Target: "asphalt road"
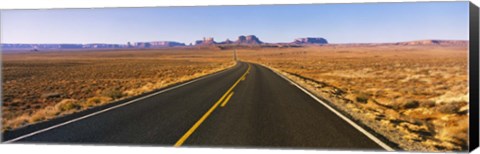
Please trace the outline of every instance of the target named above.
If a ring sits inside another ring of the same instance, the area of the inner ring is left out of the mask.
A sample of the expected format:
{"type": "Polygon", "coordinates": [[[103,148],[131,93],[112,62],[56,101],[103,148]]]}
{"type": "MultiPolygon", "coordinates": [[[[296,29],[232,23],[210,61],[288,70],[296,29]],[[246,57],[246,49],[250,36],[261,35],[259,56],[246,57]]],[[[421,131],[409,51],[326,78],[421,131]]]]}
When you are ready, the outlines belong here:
{"type": "Polygon", "coordinates": [[[263,147],[335,149],[359,149],[384,150],[385,146],[356,128],[303,91],[270,70],[260,65],[241,62],[233,68],[186,83],[165,89],[158,92],[127,101],[117,103],[104,107],[84,112],[17,130],[4,133],[2,140],[7,143],[37,143],[123,145],[172,146],[211,146],[234,147],[263,147]]]}

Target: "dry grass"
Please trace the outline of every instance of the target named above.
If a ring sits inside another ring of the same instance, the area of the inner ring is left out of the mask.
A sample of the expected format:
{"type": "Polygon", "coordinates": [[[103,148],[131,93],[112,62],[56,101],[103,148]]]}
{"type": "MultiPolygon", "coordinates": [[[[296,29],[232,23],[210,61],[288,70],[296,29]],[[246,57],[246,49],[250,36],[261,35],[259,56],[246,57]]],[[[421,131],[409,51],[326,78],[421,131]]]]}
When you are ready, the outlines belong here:
{"type": "Polygon", "coordinates": [[[231,57],[232,53],[227,51],[211,51],[199,49],[164,49],[160,50],[118,51],[95,51],[20,53],[2,53],[3,70],[3,79],[2,130],[8,130],[24,126],[32,123],[54,118],[63,115],[83,110],[147,92],[152,90],[212,73],[226,68],[234,64],[231,57]]]}
{"type": "Polygon", "coordinates": [[[334,105],[350,114],[400,146],[406,150],[433,151],[465,150],[468,144],[468,92],[467,55],[468,51],[466,46],[395,46],[391,45],[363,46],[329,45],[330,46],[295,48],[244,50],[239,51],[239,55],[242,59],[266,65],[282,73],[320,96],[329,100],[334,105]]]}
{"type": "MultiPolygon", "coordinates": [[[[263,64],[272,68],[297,82],[316,94],[328,100],[337,107],[397,144],[405,150],[426,151],[440,151],[463,150],[468,146],[468,101],[467,46],[359,46],[329,45],[317,47],[237,49],[240,59],[263,64]]],[[[220,51],[209,51],[201,49],[177,49],[171,50],[80,52],[23,53],[13,54],[3,54],[3,116],[3,129],[11,129],[78,111],[149,91],[217,71],[232,65],[231,53],[220,51]]]]}

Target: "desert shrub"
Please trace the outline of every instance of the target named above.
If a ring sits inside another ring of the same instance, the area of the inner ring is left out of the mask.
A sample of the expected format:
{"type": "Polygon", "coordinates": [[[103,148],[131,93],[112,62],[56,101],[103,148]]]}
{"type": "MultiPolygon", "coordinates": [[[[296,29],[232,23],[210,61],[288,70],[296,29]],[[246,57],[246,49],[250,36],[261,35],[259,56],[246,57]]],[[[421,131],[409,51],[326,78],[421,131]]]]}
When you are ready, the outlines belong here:
{"type": "Polygon", "coordinates": [[[418,104],[422,107],[430,108],[428,107],[434,107],[436,105],[434,101],[423,101],[418,104]]]}
{"type": "Polygon", "coordinates": [[[101,99],[99,97],[96,97],[89,99],[88,103],[89,102],[93,104],[97,104],[101,103],[101,99]]]}
{"type": "Polygon", "coordinates": [[[26,114],[22,114],[24,115],[21,115],[9,121],[2,121],[2,128],[8,130],[12,129],[13,128],[22,126],[28,123],[29,122],[29,118],[31,118],[26,114]]]}
{"type": "Polygon", "coordinates": [[[369,96],[365,94],[360,94],[356,96],[356,101],[360,103],[367,103],[367,102],[369,98],[369,96]]]}
{"type": "Polygon", "coordinates": [[[36,113],[38,114],[33,114],[31,117],[30,122],[36,122],[44,120],[46,117],[44,115],[40,114],[36,113]]]}
{"type": "Polygon", "coordinates": [[[76,100],[70,99],[65,99],[63,100],[57,104],[55,106],[56,109],[60,111],[67,111],[75,109],[79,109],[81,105],[77,104],[76,100]]]}
{"type": "Polygon", "coordinates": [[[112,99],[111,97],[103,96],[99,97],[94,97],[87,99],[87,100],[83,105],[84,107],[88,107],[97,106],[97,105],[105,103],[111,101],[112,99]]]}
{"type": "Polygon", "coordinates": [[[437,111],[442,112],[440,113],[452,114],[457,113],[459,111],[460,107],[461,107],[459,103],[455,102],[453,102],[449,103],[443,104],[437,107],[437,111]]]}
{"type": "Polygon", "coordinates": [[[105,90],[103,93],[103,97],[104,96],[114,99],[118,99],[123,97],[124,96],[123,92],[117,89],[108,89],[109,90],[105,90]]]}
{"type": "Polygon", "coordinates": [[[410,109],[419,107],[419,102],[416,100],[410,100],[406,102],[402,105],[402,108],[406,109],[410,109]]]}
{"type": "MultiPolygon", "coordinates": [[[[59,114],[61,111],[58,106],[61,106],[57,104],[58,105],[53,106],[49,106],[45,108],[39,110],[35,112],[28,116],[28,121],[31,122],[35,122],[42,121],[51,117],[59,114]]],[[[68,101],[61,101],[62,104],[66,104],[64,103],[68,101]]]]}
{"type": "Polygon", "coordinates": [[[345,91],[342,90],[337,88],[335,88],[332,90],[332,94],[337,95],[341,95],[345,94],[345,91]]]}

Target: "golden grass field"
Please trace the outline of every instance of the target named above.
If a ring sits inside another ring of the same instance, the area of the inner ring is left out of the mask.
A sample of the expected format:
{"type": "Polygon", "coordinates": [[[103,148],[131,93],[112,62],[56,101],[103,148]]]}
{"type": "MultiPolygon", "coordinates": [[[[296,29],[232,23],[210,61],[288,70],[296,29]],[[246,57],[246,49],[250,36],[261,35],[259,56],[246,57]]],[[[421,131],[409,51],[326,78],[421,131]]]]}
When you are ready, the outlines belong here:
{"type": "Polygon", "coordinates": [[[79,111],[146,92],[180,82],[195,78],[221,70],[234,65],[230,52],[209,51],[205,49],[162,49],[156,50],[108,51],[67,51],[28,53],[2,53],[3,92],[2,119],[2,130],[8,130],[24,126],[29,124],[54,118],[63,115],[79,111]]]}
{"type": "Polygon", "coordinates": [[[468,51],[467,46],[411,45],[406,46],[400,45],[328,45],[313,47],[273,49],[238,50],[240,59],[265,65],[283,74],[316,94],[328,100],[335,106],[387,138],[406,150],[425,151],[435,151],[466,150],[468,143],[468,71],[468,51]]]}

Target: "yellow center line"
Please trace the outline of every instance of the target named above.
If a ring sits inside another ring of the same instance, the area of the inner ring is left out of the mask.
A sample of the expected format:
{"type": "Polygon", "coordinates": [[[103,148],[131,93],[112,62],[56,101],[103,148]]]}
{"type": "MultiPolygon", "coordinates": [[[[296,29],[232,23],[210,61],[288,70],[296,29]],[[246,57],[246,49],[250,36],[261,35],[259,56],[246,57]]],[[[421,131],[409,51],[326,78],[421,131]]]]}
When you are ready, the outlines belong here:
{"type": "Polygon", "coordinates": [[[224,107],[227,103],[234,93],[233,90],[223,102],[221,105],[221,107],[224,107]]]}
{"type": "Polygon", "coordinates": [[[248,68],[244,74],[235,82],[213,106],[199,119],[186,133],[176,142],[174,146],[177,147],[181,146],[188,138],[203,122],[218,106],[227,95],[228,94],[234,89],[241,80],[243,78],[247,75],[251,68],[250,64],[248,64],[248,68]]]}

